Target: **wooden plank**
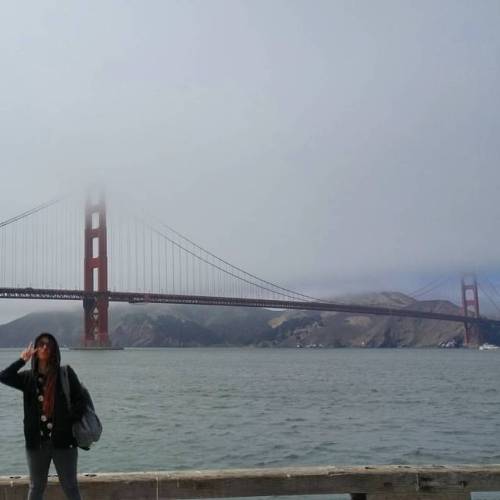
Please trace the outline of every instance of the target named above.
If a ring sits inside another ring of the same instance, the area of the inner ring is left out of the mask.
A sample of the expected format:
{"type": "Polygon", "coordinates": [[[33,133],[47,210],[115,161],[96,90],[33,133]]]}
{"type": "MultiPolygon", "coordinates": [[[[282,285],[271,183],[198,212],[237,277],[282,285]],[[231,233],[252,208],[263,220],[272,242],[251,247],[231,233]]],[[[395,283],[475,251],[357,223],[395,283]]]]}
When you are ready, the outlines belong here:
{"type": "Polygon", "coordinates": [[[471,491],[500,491],[500,466],[479,467],[469,466],[445,467],[433,466],[427,467],[382,466],[378,467],[316,467],[269,469],[246,469],[223,471],[194,471],[165,474],[159,477],[159,498],[220,498],[257,496],[351,493],[430,493],[445,492],[451,494],[462,494],[471,491]]]}
{"type": "Polygon", "coordinates": [[[365,500],[471,500],[471,496],[470,493],[466,493],[462,494],[458,493],[449,494],[443,493],[437,493],[435,494],[398,494],[394,495],[388,494],[369,494],[365,496],[365,500]]]}
{"type": "MultiPolygon", "coordinates": [[[[82,497],[88,500],[151,500],[157,498],[157,480],[154,474],[147,473],[124,473],[120,474],[79,474],[78,480],[82,497]]],[[[11,478],[0,477],[0,500],[26,500],[30,481],[27,476],[16,476],[11,478]]],[[[51,500],[67,500],[60,485],[57,477],[50,476],[48,482],[45,497],[51,500]]]]}
{"type": "MultiPolygon", "coordinates": [[[[126,473],[105,473],[78,476],[83,495],[86,499],[113,500],[118,498],[126,500],[159,499],[228,498],[235,497],[348,493],[357,494],[360,499],[367,495],[370,500],[394,500],[399,498],[407,500],[469,500],[468,493],[474,491],[500,491],[500,465],[480,466],[381,466],[359,467],[296,467],[265,469],[245,469],[190,471],[126,473]]],[[[13,478],[0,477],[0,499],[7,500],[25,498],[28,481],[26,475],[13,478]]],[[[60,499],[60,491],[56,478],[50,478],[50,498],[60,499]]]]}

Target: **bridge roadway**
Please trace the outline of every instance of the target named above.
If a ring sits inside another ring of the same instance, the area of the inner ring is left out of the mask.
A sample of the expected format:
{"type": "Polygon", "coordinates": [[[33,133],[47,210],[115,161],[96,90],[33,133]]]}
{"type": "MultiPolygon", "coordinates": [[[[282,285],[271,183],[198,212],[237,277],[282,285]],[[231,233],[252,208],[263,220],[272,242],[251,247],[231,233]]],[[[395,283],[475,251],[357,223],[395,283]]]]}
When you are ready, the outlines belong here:
{"type": "MultiPolygon", "coordinates": [[[[475,318],[468,316],[413,310],[405,308],[400,309],[387,307],[337,303],[325,301],[315,302],[260,299],[252,299],[229,297],[219,297],[192,295],[162,294],[135,292],[121,292],[109,291],[104,293],[110,302],[127,302],[133,304],[162,303],[201,305],[231,306],[324,311],[331,311],[356,314],[377,315],[430,319],[482,325],[488,325],[500,327],[500,320],[494,320],[483,317],[475,318]]],[[[82,290],[70,290],[19,288],[0,288],[0,298],[20,299],[81,300],[102,297],[103,292],[97,292],[89,293],[82,290]]]]}

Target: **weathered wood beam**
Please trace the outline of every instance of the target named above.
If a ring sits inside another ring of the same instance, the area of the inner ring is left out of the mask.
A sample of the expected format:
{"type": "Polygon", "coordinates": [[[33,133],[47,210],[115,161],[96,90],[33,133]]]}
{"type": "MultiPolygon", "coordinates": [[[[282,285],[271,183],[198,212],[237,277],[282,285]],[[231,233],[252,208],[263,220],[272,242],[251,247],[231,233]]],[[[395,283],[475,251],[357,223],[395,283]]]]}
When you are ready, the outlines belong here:
{"type": "Polygon", "coordinates": [[[436,493],[434,494],[398,494],[394,495],[388,494],[369,494],[364,496],[364,499],[359,500],[471,500],[471,496],[470,493],[453,493],[449,494],[443,493],[436,493]]]}
{"type": "MultiPolygon", "coordinates": [[[[79,479],[83,495],[86,499],[113,500],[119,498],[123,500],[219,498],[266,496],[351,493],[358,500],[469,500],[469,493],[473,491],[500,491],[500,465],[408,466],[342,467],[329,466],[319,467],[295,467],[264,469],[244,469],[162,472],[81,474],[79,479]]],[[[0,477],[0,499],[5,500],[25,499],[29,479],[25,476],[12,477],[0,477]]],[[[49,478],[49,499],[64,500],[56,478],[49,478]]]]}

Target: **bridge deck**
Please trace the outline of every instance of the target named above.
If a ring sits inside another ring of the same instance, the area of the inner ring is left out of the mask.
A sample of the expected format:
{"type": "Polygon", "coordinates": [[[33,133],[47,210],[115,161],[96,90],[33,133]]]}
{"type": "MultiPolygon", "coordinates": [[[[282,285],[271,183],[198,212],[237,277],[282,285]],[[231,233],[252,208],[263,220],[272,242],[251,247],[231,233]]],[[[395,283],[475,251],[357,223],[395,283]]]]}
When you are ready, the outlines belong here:
{"type": "Polygon", "coordinates": [[[64,300],[76,300],[91,299],[106,295],[111,302],[127,302],[133,304],[162,303],[250,307],[284,309],[330,311],[354,314],[379,315],[401,317],[419,318],[475,324],[487,324],[500,326],[500,320],[494,320],[483,317],[477,318],[469,316],[413,310],[406,308],[393,308],[377,306],[371,306],[356,304],[346,304],[331,302],[295,301],[239,298],[235,297],[219,297],[192,295],[166,294],[147,294],[139,292],[95,292],[91,293],[80,290],[67,290],[20,288],[0,288],[0,298],[25,299],[64,300]]]}

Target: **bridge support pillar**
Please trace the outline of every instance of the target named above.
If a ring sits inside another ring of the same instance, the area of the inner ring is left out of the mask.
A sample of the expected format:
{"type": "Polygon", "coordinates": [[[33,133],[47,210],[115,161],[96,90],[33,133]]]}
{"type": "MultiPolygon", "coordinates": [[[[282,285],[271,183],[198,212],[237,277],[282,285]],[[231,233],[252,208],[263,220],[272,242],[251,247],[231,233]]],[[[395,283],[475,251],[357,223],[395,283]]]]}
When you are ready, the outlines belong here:
{"type": "MultiPolygon", "coordinates": [[[[470,317],[479,318],[480,314],[479,309],[479,304],[477,280],[475,274],[468,274],[463,276],[461,281],[462,297],[462,305],[465,317],[470,317]]],[[[479,326],[470,323],[466,321],[465,324],[465,334],[464,345],[469,345],[475,341],[476,343],[480,343],[480,335],[479,326]]]]}
{"type": "Polygon", "coordinates": [[[106,208],[104,194],[102,193],[96,202],[92,197],[93,193],[89,193],[86,204],[85,213],[84,262],[84,290],[87,294],[83,301],[84,313],[84,330],[83,347],[110,347],[108,332],[108,309],[109,305],[107,275],[107,243],[106,208]]]}

